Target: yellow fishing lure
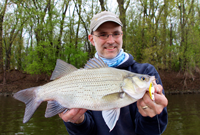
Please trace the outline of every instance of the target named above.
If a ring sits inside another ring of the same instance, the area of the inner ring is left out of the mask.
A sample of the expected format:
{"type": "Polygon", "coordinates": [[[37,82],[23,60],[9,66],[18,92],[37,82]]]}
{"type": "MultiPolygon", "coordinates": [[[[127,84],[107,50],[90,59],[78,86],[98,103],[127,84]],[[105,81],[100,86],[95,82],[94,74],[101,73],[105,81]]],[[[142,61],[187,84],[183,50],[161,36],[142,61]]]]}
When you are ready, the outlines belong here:
{"type": "Polygon", "coordinates": [[[154,95],[155,89],[152,82],[150,84],[149,91],[150,97],[154,102],[155,98],[154,95]]]}

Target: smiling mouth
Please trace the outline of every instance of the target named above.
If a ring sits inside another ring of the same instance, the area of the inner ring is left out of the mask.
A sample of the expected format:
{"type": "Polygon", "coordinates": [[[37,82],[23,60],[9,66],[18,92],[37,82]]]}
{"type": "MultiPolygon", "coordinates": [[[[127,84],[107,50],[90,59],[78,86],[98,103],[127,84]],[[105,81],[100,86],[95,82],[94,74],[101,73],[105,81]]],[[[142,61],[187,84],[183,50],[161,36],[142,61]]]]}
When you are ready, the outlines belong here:
{"type": "Polygon", "coordinates": [[[113,49],[117,47],[115,46],[110,46],[108,47],[104,47],[104,49],[113,49]]]}

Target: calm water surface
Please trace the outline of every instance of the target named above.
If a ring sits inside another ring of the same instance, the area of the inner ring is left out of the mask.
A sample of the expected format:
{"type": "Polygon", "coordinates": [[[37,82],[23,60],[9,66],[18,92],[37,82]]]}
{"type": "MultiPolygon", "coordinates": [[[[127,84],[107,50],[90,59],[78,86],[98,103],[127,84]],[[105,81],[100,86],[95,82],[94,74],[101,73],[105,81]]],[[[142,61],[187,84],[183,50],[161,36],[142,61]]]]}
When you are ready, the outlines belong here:
{"type": "Polygon", "coordinates": [[[6,97],[0,96],[0,135],[20,135],[24,134],[25,135],[68,135],[68,134],[64,125],[61,119],[57,116],[56,116],[49,118],[45,118],[44,115],[46,107],[46,102],[42,103],[36,111],[30,120],[25,124],[22,123],[24,114],[25,104],[12,98],[13,97],[6,97]]]}
{"type": "Polygon", "coordinates": [[[165,135],[200,135],[200,94],[190,94],[188,95],[166,95],[166,98],[167,96],[169,102],[168,107],[168,120],[169,122],[166,131],[162,134],[165,135]]]}
{"type": "MultiPolygon", "coordinates": [[[[46,103],[42,103],[28,123],[24,124],[22,123],[23,119],[25,104],[16,100],[11,97],[6,97],[0,96],[0,135],[19,135],[23,134],[28,135],[59,135],[63,134],[68,135],[68,134],[62,121],[57,115],[51,118],[45,118],[44,116],[46,105],[46,103]]],[[[169,101],[168,109],[169,119],[169,123],[166,130],[163,135],[196,135],[200,134],[200,98],[200,94],[192,94],[188,95],[166,95],[169,101]]]]}

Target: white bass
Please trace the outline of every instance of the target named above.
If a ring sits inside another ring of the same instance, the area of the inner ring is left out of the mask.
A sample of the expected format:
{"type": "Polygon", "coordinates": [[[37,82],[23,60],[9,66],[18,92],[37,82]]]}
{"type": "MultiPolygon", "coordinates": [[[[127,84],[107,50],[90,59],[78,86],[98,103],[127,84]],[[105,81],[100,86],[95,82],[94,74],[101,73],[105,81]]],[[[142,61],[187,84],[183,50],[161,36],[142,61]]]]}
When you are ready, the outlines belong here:
{"type": "Polygon", "coordinates": [[[42,86],[35,87],[22,90],[14,94],[14,98],[23,102],[27,105],[26,106],[23,122],[25,123],[28,122],[40,104],[44,101],[48,101],[47,108],[46,107],[45,117],[51,117],[68,109],[75,108],[84,108],[89,110],[98,111],[102,111],[102,115],[107,125],[111,131],[115,126],[119,117],[120,113],[120,108],[126,106],[135,102],[142,97],[148,89],[151,82],[155,80],[155,77],[153,76],[138,74],[127,71],[109,67],[100,59],[94,58],[89,60],[83,69],[79,69],[59,59],[57,61],[56,66],[52,74],[51,79],[52,81],[42,86]]]}

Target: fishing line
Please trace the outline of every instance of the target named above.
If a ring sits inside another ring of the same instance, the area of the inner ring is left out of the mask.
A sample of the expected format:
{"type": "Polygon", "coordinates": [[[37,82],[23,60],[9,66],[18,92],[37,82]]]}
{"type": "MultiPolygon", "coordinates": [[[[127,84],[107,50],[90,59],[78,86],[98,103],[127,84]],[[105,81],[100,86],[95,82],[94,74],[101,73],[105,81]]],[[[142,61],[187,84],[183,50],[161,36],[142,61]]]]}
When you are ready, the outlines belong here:
{"type": "MultiPolygon", "coordinates": [[[[160,123],[158,118],[158,114],[156,114],[157,118],[158,127],[159,133],[160,134],[161,134],[160,123]]],[[[155,103],[155,102],[154,101],[154,103],[155,103]]]]}

